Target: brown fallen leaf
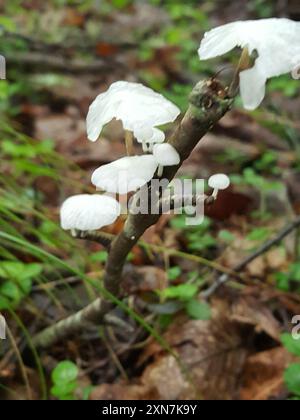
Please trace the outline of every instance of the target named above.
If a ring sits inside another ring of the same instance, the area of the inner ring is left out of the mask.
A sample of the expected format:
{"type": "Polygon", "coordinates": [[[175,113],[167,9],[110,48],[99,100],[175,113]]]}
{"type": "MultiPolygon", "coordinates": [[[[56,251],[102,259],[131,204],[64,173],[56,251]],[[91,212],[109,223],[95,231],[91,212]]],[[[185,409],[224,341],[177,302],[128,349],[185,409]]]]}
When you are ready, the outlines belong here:
{"type": "Polygon", "coordinates": [[[247,353],[244,336],[247,329],[228,318],[230,308],[226,303],[219,301],[214,301],[212,319],[208,321],[186,319],[185,315],[177,318],[169,328],[164,337],[173,349],[177,352],[184,367],[184,373],[179,367],[175,368],[175,361],[170,354],[165,354],[157,343],[153,342],[146,348],[139,361],[140,364],[144,364],[151,358],[155,358],[154,363],[148,365],[143,374],[141,380],[143,384],[151,384],[158,394],[160,399],[176,398],[181,399],[195,399],[199,398],[225,400],[235,399],[238,393],[239,379],[247,353]]]}
{"type": "Polygon", "coordinates": [[[242,382],[243,384],[240,393],[240,398],[243,400],[267,400],[273,398],[279,398],[285,395],[285,389],[283,381],[283,373],[285,369],[295,359],[284,347],[278,347],[273,349],[255,354],[251,356],[247,359],[243,375],[242,382]]]}
{"type": "Polygon", "coordinates": [[[241,324],[246,324],[254,326],[256,332],[259,333],[264,332],[276,341],[280,341],[281,329],[280,325],[266,304],[262,302],[254,296],[241,296],[238,300],[233,303],[231,315],[230,316],[231,320],[238,322],[241,324]]]}
{"type": "Polygon", "coordinates": [[[165,271],[157,267],[153,266],[144,266],[140,267],[131,267],[131,269],[125,272],[124,279],[122,284],[122,288],[129,294],[135,294],[141,292],[147,292],[157,290],[163,290],[167,285],[167,277],[165,271]]]}
{"type": "Polygon", "coordinates": [[[90,400],[137,400],[141,400],[145,399],[149,400],[156,399],[156,395],[152,394],[148,386],[142,386],[139,384],[128,384],[127,382],[121,381],[120,383],[112,384],[102,384],[94,388],[90,395],[90,400]]]}

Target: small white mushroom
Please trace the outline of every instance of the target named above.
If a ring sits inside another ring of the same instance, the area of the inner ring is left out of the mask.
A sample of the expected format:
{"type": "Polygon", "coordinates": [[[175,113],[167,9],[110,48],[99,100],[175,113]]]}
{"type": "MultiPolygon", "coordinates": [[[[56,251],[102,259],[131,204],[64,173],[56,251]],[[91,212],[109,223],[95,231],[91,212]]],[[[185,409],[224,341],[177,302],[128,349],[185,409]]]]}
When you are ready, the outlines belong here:
{"type": "Polygon", "coordinates": [[[134,131],[134,135],[139,143],[142,143],[143,148],[143,152],[148,152],[148,151],[152,152],[154,144],[159,143],[163,143],[165,139],[165,135],[164,132],[156,128],[147,127],[140,125],[142,126],[136,126],[134,131]]]}
{"type": "Polygon", "coordinates": [[[155,144],[153,148],[153,155],[159,166],[158,169],[158,176],[161,177],[163,172],[163,168],[166,166],[171,166],[176,165],[180,163],[180,158],[179,154],[175,148],[171,145],[167,143],[162,143],[164,144],[155,144]]]}
{"type": "Polygon", "coordinates": [[[212,194],[212,196],[215,200],[217,197],[218,191],[220,190],[224,190],[229,187],[230,183],[230,180],[228,176],[224,174],[215,174],[209,178],[208,183],[209,187],[213,188],[214,190],[212,194]]]}
{"type": "Polygon", "coordinates": [[[89,140],[96,141],[100,135],[103,126],[115,118],[122,121],[124,129],[135,133],[139,142],[143,142],[144,134],[139,139],[139,131],[142,126],[148,131],[149,140],[153,135],[152,128],[175,121],[180,112],[176,106],[162,95],[140,84],[121,81],[112,84],[108,90],[97,97],[91,105],[87,117],[87,130],[89,140]]]}
{"type": "Polygon", "coordinates": [[[125,194],[132,191],[135,191],[140,188],[152,179],[158,165],[155,159],[152,155],[144,155],[138,156],[124,157],[113,162],[102,166],[95,171],[92,176],[92,183],[99,189],[112,193],[125,194]]]}
{"type": "Polygon", "coordinates": [[[121,210],[120,204],[113,198],[108,196],[95,194],[95,195],[83,194],[70,197],[62,204],[60,213],[61,223],[61,227],[65,230],[78,230],[82,231],[97,230],[103,227],[111,224],[119,217],[121,210]]]}
{"type": "Polygon", "coordinates": [[[206,33],[201,43],[199,50],[199,56],[201,60],[207,60],[227,53],[237,46],[248,49],[250,56],[253,51],[257,51],[258,56],[253,67],[240,73],[240,86],[243,103],[245,108],[251,110],[256,109],[262,101],[265,95],[266,83],[269,78],[281,75],[291,71],[296,67],[295,58],[300,56],[300,22],[293,21],[285,18],[271,18],[267,19],[234,22],[216,28],[206,33]]]}

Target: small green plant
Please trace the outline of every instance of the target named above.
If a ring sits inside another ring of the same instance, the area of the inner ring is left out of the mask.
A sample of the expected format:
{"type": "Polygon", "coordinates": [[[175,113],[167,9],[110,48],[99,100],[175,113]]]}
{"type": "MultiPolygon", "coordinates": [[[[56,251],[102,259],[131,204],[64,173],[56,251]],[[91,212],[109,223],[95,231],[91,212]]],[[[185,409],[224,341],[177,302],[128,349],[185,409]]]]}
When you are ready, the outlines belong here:
{"type": "Polygon", "coordinates": [[[174,281],[178,279],[182,273],[181,268],[179,266],[176,266],[169,268],[167,272],[168,279],[171,281],[174,281]]]}
{"type": "Polygon", "coordinates": [[[55,368],[52,372],[51,378],[52,378],[53,385],[51,389],[51,395],[61,400],[75,400],[75,392],[78,386],[77,382],[79,371],[77,367],[73,362],[69,361],[61,361],[55,368]]]}
{"type": "Polygon", "coordinates": [[[281,290],[285,291],[296,290],[299,294],[300,292],[300,263],[295,263],[290,266],[290,268],[288,272],[282,272],[276,273],[275,278],[277,282],[277,287],[281,290]]]}
{"type": "Polygon", "coordinates": [[[0,310],[9,309],[18,306],[22,299],[30,294],[33,280],[41,274],[42,270],[42,265],[37,263],[25,264],[19,261],[0,261],[0,310]]]}
{"type": "Polygon", "coordinates": [[[206,251],[217,246],[217,241],[209,232],[212,224],[209,218],[205,217],[203,223],[199,225],[195,226],[190,226],[186,225],[185,219],[185,215],[181,215],[176,217],[171,220],[171,226],[175,229],[179,230],[183,230],[183,233],[187,240],[188,244],[188,248],[190,251],[197,252],[206,251]]]}
{"type": "Polygon", "coordinates": [[[261,157],[254,162],[254,167],[257,171],[261,173],[262,172],[277,175],[281,172],[280,171],[277,165],[278,158],[277,157],[276,153],[272,151],[267,151],[261,155],[261,157]]]}
{"type": "Polygon", "coordinates": [[[267,211],[267,198],[268,194],[272,191],[280,191],[283,187],[282,182],[270,180],[263,176],[257,173],[254,168],[248,168],[244,169],[244,170],[242,175],[235,175],[231,176],[231,180],[233,184],[240,185],[248,185],[256,189],[260,196],[260,206],[259,210],[253,213],[253,215],[262,219],[266,219],[270,217],[267,211]]]}
{"type": "Polygon", "coordinates": [[[202,302],[197,300],[196,296],[198,292],[198,285],[194,283],[187,283],[169,287],[160,292],[160,295],[164,302],[167,301],[167,304],[173,303],[173,307],[176,312],[180,310],[185,310],[188,316],[193,319],[203,320],[207,320],[211,318],[211,313],[210,306],[206,302],[202,302]]]}
{"type": "MultiPolygon", "coordinates": [[[[300,363],[291,363],[285,371],[284,376],[284,380],[288,390],[290,391],[294,399],[300,400],[300,363]]],[[[298,356],[300,359],[300,339],[295,338],[290,334],[286,333],[281,336],[281,340],[284,346],[288,351],[294,355],[298,356]]]]}

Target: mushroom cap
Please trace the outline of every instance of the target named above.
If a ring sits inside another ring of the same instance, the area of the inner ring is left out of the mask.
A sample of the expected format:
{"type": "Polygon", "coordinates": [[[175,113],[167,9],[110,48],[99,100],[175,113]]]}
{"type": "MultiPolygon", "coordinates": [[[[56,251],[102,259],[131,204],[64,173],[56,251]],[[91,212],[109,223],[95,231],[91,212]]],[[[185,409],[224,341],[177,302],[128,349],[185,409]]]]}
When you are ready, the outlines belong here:
{"type": "Polygon", "coordinates": [[[209,187],[219,190],[223,190],[229,187],[230,183],[230,180],[228,176],[224,174],[215,174],[209,178],[208,183],[209,187]]]}
{"type": "Polygon", "coordinates": [[[140,144],[144,142],[153,144],[156,143],[163,143],[165,139],[165,136],[164,132],[156,128],[143,127],[139,127],[135,129],[134,134],[140,144]]]}
{"type": "Polygon", "coordinates": [[[140,84],[123,81],[120,81],[112,84],[108,90],[97,97],[91,105],[87,117],[87,130],[89,140],[96,141],[101,133],[103,126],[115,118],[122,121],[124,129],[135,132],[135,127],[143,125],[150,129],[156,126],[162,125],[174,121],[180,113],[179,109],[162,95],[140,84]]]}
{"type": "Polygon", "coordinates": [[[180,163],[180,158],[179,154],[175,148],[173,146],[168,143],[165,143],[161,144],[156,144],[153,149],[153,155],[159,165],[164,166],[171,166],[176,165],[180,163]]]}
{"type": "Polygon", "coordinates": [[[295,62],[295,57],[300,57],[300,22],[296,22],[285,18],[273,18],[267,19],[234,22],[216,28],[206,33],[202,41],[198,52],[201,60],[205,60],[225,54],[237,46],[244,48],[247,47],[251,55],[256,50],[258,54],[254,67],[240,73],[240,84],[242,100],[246,109],[252,110],[257,108],[262,101],[265,95],[265,85],[267,80],[272,77],[287,73],[293,70],[298,63],[295,62]]]}
{"type": "Polygon", "coordinates": [[[113,162],[102,166],[95,171],[92,176],[92,183],[99,189],[112,193],[125,194],[132,191],[135,191],[140,188],[152,179],[156,170],[158,165],[155,159],[152,155],[143,155],[141,156],[136,156],[124,157],[113,162]]]}
{"type": "Polygon", "coordinates": [[[70,197],[63,203],[60,211],[61,227],[65,230],[70,230],[74,229],[82,231],[95,230],[111,224],[119,217],[121,210],[121,206],[114,198],[103,195],[96,195],[83,194],[70,197]]]}

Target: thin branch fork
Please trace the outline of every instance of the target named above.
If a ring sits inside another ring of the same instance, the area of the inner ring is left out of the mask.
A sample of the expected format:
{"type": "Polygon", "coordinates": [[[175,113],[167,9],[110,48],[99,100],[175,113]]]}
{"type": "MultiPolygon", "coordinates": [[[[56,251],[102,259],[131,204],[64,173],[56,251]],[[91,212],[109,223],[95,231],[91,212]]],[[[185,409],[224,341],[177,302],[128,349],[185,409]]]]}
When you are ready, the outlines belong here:
{"type": "MultiPolygon", "coordinates": [[[[181,123],[168,141],[177,151],[180,156],[180,163],[175,166],[165,167],[162,176],[170,182],[175,176],[183,161],[187,159],[201,138],[212,129],[217,122],[231,109],[234,100],[228,97],[226,90],[217,80],[210,80],[197,83],[190,96],[190,105],[181,123]]],[[[120,296],[120,288],[122,280],[122,272],[128,255],[147,229],[159,220],[161,214],[129,214],[122,232],[112,241],[103,280],[104,286],[107,291],[115,296],[120,296]]],[[[87,322],[101,323],[106,315],[114,305],[110,301],[99,298],[77,313],[46,329],[34,337],[33,341],[36,346],[45,348],[73,333],[80,331],[87,322]]],[[[148,191],[148,203],[153,197],[150,185],[148,191]]],[[[158,204],[162,196],[157,196],[158,204]]],[[[141,198],[137,192],[136,199],[141,198]]]]}
{"type": "MultiPolygon", "coordinates": [[[[248,256],[235,266],[231,271],[238,273],[244,269],[248,265],[257,258],[267,252],[273,247],[281,243],[284,238],[300,227],[300,216],[286,226],[273,238],[267,241],[262,245],[254,252],[248,256]]],[[[223,285],[229,281],[231,276],[230,274],[222,274],[207,290],[203,292],[202,297],[208,298],[217,291],[219,287],[223,285]]]]}

